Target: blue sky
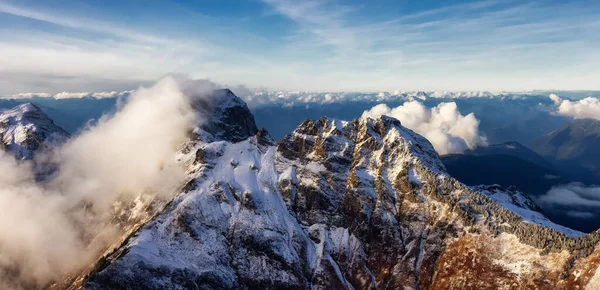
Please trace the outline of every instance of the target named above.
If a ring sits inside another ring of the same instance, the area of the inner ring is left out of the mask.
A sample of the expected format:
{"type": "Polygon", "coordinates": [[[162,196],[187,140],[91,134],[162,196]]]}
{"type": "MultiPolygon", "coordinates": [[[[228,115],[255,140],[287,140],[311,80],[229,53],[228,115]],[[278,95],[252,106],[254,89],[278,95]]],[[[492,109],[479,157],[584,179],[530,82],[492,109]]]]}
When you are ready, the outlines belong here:
{"type": "Polygon", "coordinates": [[[195,78],[207,78],[224,85],[245,85],[252,88],[317,91],[471,90],[518,91],[538,89],[600,90],[600,1],[518,1],[514,0],[452,1],[372,0],[368,1],[306,0],[228,0],[128,1],[102,0],[10,1],[0,0],[0,95],[28,92],[97,91],[131,89],[171,73],[183,74],[195,78]]]}

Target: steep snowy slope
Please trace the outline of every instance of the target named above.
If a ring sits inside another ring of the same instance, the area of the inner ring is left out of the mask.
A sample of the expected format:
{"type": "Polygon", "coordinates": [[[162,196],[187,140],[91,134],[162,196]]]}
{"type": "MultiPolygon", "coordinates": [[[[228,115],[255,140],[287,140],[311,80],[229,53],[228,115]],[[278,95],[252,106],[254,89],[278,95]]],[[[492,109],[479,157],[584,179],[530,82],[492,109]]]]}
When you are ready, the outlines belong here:
{"type": "MultiPolygon", "coordinates": [[[[195,130],[195,136],[181,153],[192,180],[165,210],[124,243],[120,248],[103,258],[82,280],[85,289],[477,289],[584,289],[600,265],[600,249],[595,250],[598,233],[573,239],[547,226],[551,226],[524,197],[489,187],[471,189],[448,176],[436,152],[427,140],[402,126],[399,121],[385,116],[377,119],[365,118],[349,122],[326,119],[305,122],[277,144],[263,130],[257,130],[252,117],[244,103],[228,91],[221,91],[213,103],[197,104],[200,109],[213,113],[212,120],[195,130]]],[[[573,237],[579,233],[556,227],[573,237]]]]}
{"type": "Polygon", "coordinates": [[[55,124],[52,119],[39,108],[31,103],[26,103],[9,110],[4,111],[0,111],[0,148],[12,153],[19,159],[31,159],[36,151],[44,146],[55,145],[63,142],[70,136],[67,132],[55,124]]]}

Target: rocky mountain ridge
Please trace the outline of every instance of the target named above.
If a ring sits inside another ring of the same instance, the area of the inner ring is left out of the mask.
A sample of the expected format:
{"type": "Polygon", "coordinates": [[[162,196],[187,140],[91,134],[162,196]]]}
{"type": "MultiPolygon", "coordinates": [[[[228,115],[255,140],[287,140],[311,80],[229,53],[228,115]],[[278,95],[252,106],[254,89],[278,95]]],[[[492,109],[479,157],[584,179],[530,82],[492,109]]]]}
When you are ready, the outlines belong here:
{"type": "Polygon", "coordinates": [[[126,233],[113,250],[108,250],[96,263],[80,273],[53,284],[52,289],[437,289],[586,289],[594,289],[600,284],[600,250],[596,246],[600,238],[599,232],[583,235],[560,227],[543,218],[534,205],[516,191],[492,186],[473,188],[465,186],[448,175],[436,152],[427,140],[401,125],[400,121],[385,116],[377,119],[364,118],[348,122],[324,118],[306,121],[281,141],[275,143],[265,130],[257,130],[252,116],[243,102],[229,91],[219,91],[212,102],[193,105],[211,116],[208,121],[194,130],[193,135],[181,151],[180,161],[188,168],[190,182],[182,186],[181,193],[137,227],[126,233]]]}
{"type": "MultiPolygon", "coordinates": [[[[240,142],[229,142],[199,127],[185,151],[189,165],[189,175],[194,178],[162,213],[145,226],[117,251],[105,257],[104,263],[88,276],[84,284],[85,289],[356,289],[569,289],[594,287],[600,278],[598,271],[600,251],[596,249],[599,233],[573,238],[546,226],[524,218],[490,196],[490,188],[470,188],[449,177],[429,142],[391,118],[383,117],[378,119],[361,119],[349,122],[326,119],[304,122],[292,133],[276,144],[263,129],[252,135],[248,132],[232,135],[248,137],[240,142]]],[[[519,205],[530,213],[536,208],[526,202],[519,205]]],[[[240,124],[246,124],[248,119],[243,117],[240,124]]],[[[573,237],[579,233],[566,232],[573,237]]]]}

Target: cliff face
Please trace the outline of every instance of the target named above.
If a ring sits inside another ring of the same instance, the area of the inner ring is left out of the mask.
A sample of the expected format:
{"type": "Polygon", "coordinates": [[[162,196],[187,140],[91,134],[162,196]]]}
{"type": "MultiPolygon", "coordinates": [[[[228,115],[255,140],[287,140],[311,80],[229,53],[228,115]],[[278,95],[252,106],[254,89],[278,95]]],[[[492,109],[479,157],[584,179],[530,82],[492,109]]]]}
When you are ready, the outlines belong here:
{"type": "Polygon", "coordinates": [[[181,152],[191,180],[166,208],[111,253],[104,256],[80,281],[85,289],[582,289],[595,287],[599,282],[600,249],[595,250],[599,234],[577,237],[580,233],[553,224],[516,192],[495,187],[469,188],[450,177],[430,143],[392,118],[362,119],[349,122],[326,119],[304,122],[293,132],[276,144],[264,130],[257,130],[252,117],[244,103],[228,91],[207,107],[218,119],[195,130],[195,136],[181,152]]]}

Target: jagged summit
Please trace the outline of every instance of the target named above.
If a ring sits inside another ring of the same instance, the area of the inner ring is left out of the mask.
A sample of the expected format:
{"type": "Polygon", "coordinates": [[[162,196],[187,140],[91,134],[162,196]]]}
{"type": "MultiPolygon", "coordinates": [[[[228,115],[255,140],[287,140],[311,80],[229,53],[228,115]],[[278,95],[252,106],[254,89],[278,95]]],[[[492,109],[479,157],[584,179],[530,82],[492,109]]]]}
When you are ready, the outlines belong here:
{"type": "Polygon", "coordinates": [[[321,156],[328,161],[338,161],[350,158],[354,154],[361,152],[349,152],[350,148],[361,149],[372,149],[386,144],[390,149],[401,145],[407,162],[418,161],[434,171],[440,173],[445,173],[445,167],[441,162],[437,153],[429,141],[408,128],[402,126],[400,120],[384,115],[377,118],[364,117],[353,121],[342,121],[324,117],[317,120],[306,120],[294,131],[279,142],[278,150],[287,158],[299,158],[303,153],[312,152],[306,156],[310,158],[321,156]],[[331,155],[325,154],[331,151],[331,155]]]}
{"type": "Polygon", "coordinates": [[[192,106],[196,110],[203,116],[209,116],[202,123],[201,128],[218,140],[234,142],[239,142],[246,139],[251,136],[255,135],[258,131],[254,118],[247,106],[245,102],[228,89],[220,89],[205,97],[200,98],[193,102],[192,106]]]}
{"type": "Polygon", "coordinates": [[[225,88],[226,89],[219,89],[214,91],[213,96],[216,105],[217,104],[223,107],[229,107],[240,106],[242,107],[247,106],[244,100],[243,100],[237,96],[229,89],[225,88]]]}
{"type": "Polygon", "coordinates": [[[27,112],[40,112],[44,114],[42,110],[37,106],[32,103],[24,103],[12,109],[12,110],[16,111],[27,112]]]}
{"type": "Polygon", "coordinates": [[[5,110],[0,112],[3,116],[12,117],[18,119],[40,119],[51,120],[51,118],[40,108],[36,105],[32,103],[25,103],[15,107],[11,109],[5,110]]]}
{"type": "Polygon", "coordinates": [[[26,103],[9,110],[0,111],[0,138],[1,144],[5,150],[12,153],[19,159],[31,159],[35,151],[46,145],[57,144],[64,142],[69,137],[69,133],[55,124],[51,118],[37,106],[31,103],[26,103]]]}

